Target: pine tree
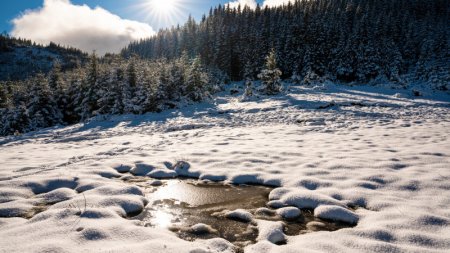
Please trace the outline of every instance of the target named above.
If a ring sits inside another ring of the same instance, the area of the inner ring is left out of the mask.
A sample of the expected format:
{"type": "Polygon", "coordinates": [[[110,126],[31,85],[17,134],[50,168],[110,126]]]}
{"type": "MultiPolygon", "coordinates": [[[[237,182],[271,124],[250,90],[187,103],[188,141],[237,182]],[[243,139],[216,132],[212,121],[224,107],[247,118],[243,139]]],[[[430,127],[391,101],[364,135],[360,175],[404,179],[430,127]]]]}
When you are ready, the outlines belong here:
{"type": "Polygon", "coordinates": [[[52,92],[51,92],[46,79],[41,73],[33,80],[32,87],[30,93],[31,100],[27,106],[28,112],[31,118],[31,128],[35,129],[43,127],[48,127],[62,122],[62,114],[59,110],[53,96],[52,92]]]}
{"type": "Polygon", "coordinates": [[[203,99],[204,95],[205,86],[206,86],[208,82],[208,78],[204,71],[199,57],[195,57],[188,71],[188,75],[186,79],[186,91],[187,95],[191,100],[195,101],[199,101],[203,99]]]}
{"type": "Polygon", "coordinates": [[[81,85],[82,90],[80,95],[83,96],[80,106],[78,110],[80,114],[82,120],[85,120],[98,112],[95,111],[99,109],[98,101],[100,97],[98,93],[100,89],[98,77],[99,77],[98,60],[96,55],[94,51],[92,55],[91,55],[89,64],[87,68],[87,74],[85,79],[81,85]]]}
{"type": "Polygon", "coordinates": [[[273,95],[279,93],[281,90],[282,86],[280,77],[282,73],[278,68],[277,66],[276,55],[275,50],[272,49],[269,54],[266,58],[266,63],[265,67],[258,76],[262,83],[262,87],[260,89],[263,93],[269,95],[273,95]]]}
{"type": "Polygon", "coordinates": [[[7,108],[8,106],[8,96],[6,88],[6,84],[0,82],[0,109],[3,108],[7,108]]]}

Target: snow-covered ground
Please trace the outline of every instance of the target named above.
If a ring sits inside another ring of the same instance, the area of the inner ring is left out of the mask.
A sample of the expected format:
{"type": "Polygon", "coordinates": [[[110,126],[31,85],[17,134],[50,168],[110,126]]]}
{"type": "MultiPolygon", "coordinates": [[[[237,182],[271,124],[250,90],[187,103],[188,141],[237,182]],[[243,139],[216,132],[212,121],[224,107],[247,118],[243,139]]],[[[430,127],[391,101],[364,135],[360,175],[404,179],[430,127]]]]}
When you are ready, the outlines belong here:
{"type": "Polygon", "coordinates": [[[157,114],[116,116],[95,119],[85,124],[45,130],[21,136],[0,139],[0,216],[10,218],[0,218],[0,252],[233,252],[233,245],[222,239],[184,241],[168,230],[141,226],[138,221],[122,218],[140,211],[148,202],[142,189],[117,179],[121,172],[130,170],[137,175],[151,175],[156,178],[180,175],[238,183],[254,183],[278,186],[270,194],[271,206],[294,206],[300,208],[317,208],[316,216],[358,223],[356,227],[330,232],[315,232],[294,236],[283,235],[280,223],[257,221],[260,233],[257,243],[246,247],[247,252],[450,252],[450,95],[425,93],[423,97],[412,97],[410,90],[394,90],[371,87],[357,87],[335,86],[330,84],[322,87],[291,87],[289,92],[271,98],[265,97],[244,102],[226,92],[211,101],[157,114]],[[279,246],[271,242],[287,239],[287,244],[279,246]],[[46,204],[49,208],[33,217],[46,204]]]}

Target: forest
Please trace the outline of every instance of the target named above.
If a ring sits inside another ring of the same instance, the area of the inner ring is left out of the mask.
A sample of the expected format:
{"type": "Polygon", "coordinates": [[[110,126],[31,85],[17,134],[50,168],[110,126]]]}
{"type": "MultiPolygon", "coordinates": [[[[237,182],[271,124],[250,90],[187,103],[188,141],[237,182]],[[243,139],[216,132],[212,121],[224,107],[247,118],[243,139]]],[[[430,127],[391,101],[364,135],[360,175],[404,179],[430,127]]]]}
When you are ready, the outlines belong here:
{"type": "Polygon", "coordinates": [[[447,89],[450,57],[449,51],[450,15],[450,6],[446,0],[433,0],[429,1],[413,0],[302,0],[275,8],[259,7],[253,10],[248,7],[242,8],[232,8],[220,6],[214,8],[198,22],[191,18],[183,25],[159,31],[157,36],[132,43],[121,53],[125,56],[136,54],[146,59],[175,58],[185,51],[191,56],[199,55],[206,65],[215,66],[227,73],[232,80],[255,79],[263,67],[265,57],[271,49],[275,50],[279,66],[285,79],[293,75],[305,82],[323,79],[347,83],[352,82],[366,83],[381,78],[394,83],[404,84],[412,80],[429,81],[436,89],[447,89]]]}
{"type": "MultiPolygon", "coordinates": [[[[449,90],[450,77],[449,64],[450,6],[446,0],[421,1],[417,0],[322,0],[308,1],[302,0],[279,7],[233,8],[221,6],[214,8],[198,22],[190,17],[184,25],[160,30],[155,36],[132,43],[122,50],[121,54],[108,54],[100,58],[93,53],[90,57],[76,49],[64,49],[53,43],[46,48],[60,53],[59,57],[52,53],[45,59],[54,60],[50,66],[40,67],[42,62],[32,58],[30,66],[36,66],[28,75],[24,69],[21,78],[10,78],[0,83],[0,135],[23,133],[45,127],[77,123],[98,115],[154,112],[177,107],[179,103],[200,101],[223,89],[222,85],[231,81],[247,80],[250,86],[255,79],[261,81],[261,92],[270,95],[275,94],[281,90],[281,79],[303,85],[329,81],[337,83],[364,84],[382,82],[400,88],[415,82],[424,82],[433,90],[449,90]]],[[[29,41],[2,36],[0,47],[4,55],[21,47],[31,52],[45,48],[29,41]]]]}

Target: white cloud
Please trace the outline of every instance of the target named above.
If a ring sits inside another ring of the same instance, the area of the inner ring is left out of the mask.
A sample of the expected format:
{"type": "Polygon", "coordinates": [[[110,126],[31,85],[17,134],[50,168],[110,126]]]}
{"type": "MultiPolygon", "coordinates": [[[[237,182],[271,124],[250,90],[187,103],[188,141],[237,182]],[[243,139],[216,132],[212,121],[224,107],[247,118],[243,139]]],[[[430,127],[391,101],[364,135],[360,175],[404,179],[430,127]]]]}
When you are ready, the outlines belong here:
{"type": "Polygon", "coordinates": [[[272,7],[277,6],[286,5],[290,2],[293,3],[296,1],[294,0],[265,0],[263,4],[263,6],[267,6],[272,7]]]}
{"type": "Polygon", "coordinates": [[[12,33],[13,36],[30,39],[39,43],[46,44],[52,41],[63,45],[72,46],[88,52],[95,50],[98,54],[102,55],[107,52],[118,52],[130,42],[142,38],[148,37],[154,34],[154,30],[147,24],[129,20],[123,19],[100,7],[92,9],[86,5],[74,5],[68,0],[44,0],[44,7],[34,10],[29,10],[20,16],[12,20],[14,27],[12,33]]]}
{"type": "Polygon", "coordinates": [[[237,1],[230,2],[227,4],[231,7],[229,8],[236,8],[240,5],[242,9],[245,5],[246,5],[252,9],[255,9],[257,5],[256,0],[235,0],[237,1]]]}

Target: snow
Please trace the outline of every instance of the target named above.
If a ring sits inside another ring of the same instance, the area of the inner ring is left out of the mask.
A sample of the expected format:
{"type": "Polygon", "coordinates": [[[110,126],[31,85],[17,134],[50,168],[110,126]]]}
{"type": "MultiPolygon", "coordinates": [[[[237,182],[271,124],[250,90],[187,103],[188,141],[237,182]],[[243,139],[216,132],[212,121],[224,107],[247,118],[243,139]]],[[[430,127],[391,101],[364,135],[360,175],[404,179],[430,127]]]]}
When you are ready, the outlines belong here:
{"type": "MultiPolygon", "coordinates": [[[[260,233],[258,243],[245,247],[245,252],[297,252],[301,249],[308,252],[447,252],[450,248],[450,142],[448,138],[450,126],[450,97],[444,93],[423,92],[423,97],[404,96],[396,97],[395,93],[412,94],[410,90],[397,90],[366,86],[350,87],[327,84],[320,88],[292,86],[289,94],[284,93],[271,97],[261,96],[258,100],[240,101],[241,94],[230,96],[226,90],[215,99],[156,114],[113,116],[95,119],[83,124],[48,129],[19,136],[0,138],[0,242],[0,248],[7,252],[43,252],[47,251],[70,252],[96,251],[161,252],[233,252],[233,246],[222,239],[184,241],[168,230],[143,226],[131,217],[148,205],[143,189],[123,180],[136,175],[146,176],[151,172],[235,183],[274,185],[267,206],[275,208],[295,207],[313,209],[317,217],[349,220],[348,212],[359,217],[354,227],[330,232],[314,232],[293,236],[284,236],[281,223],[256,221],[260,233]],[[285,245],[274,245],[285,241],[285,245]]],[[[317,221],[306,225],[312,230],[321,226],[317,221]]]]}
{"type": "Polygon", "coordinates": [[[153,186],[159,186],[163,185],[163,182],[159,180],[153,180],[147,183],[150,185],[153,186]]]}
{"type": "Polygon", "coordinates": [[[284,218],[285,219],[293,219],[298,218],[301,214],[301,210],[295,207],[283,207],[285,208],[281,208],[276,211],[278,215],[284,218]]]}
{"type": "Polygon", "coordinates": [[[286,205],[282,202],[278,200],[272,200],[268,202],[267,205],[268,206],[272,208],[280,208],[286,205]]]}
{"type": "Polygon", "coordinates": [[[253,219],[253,215],[249,212],[243,209],[237,209],[235,210],[226,212],[225,215],[225,217],[229,219],[233,219],[245,222],[251,222],[253,219]]]}
{"type": "Polygon", "coordinates": [[[120,163],[115,163],[117,164],[110,164],[111,168],[115,169],[117,172],[122,173],[130,172],[130,171],[133,167],[133,165],[120,163]]]}
{"type": "Polygon", "coordinates": [[[359,220],[359,216],[353,212],[349,210],[339,206],[327,205],[321,205],[314,210],[314,216],[323,219],[338,221],[352,224],[356,224],[359,220]]]}
{"type": "Polygon", "coordinates": [[[175,171],[164,169],[156,169],[147,174],[148,177],[156,178],[161,179],[174,178],[178,175],[177,174],[175,171]]]}
{"type": "Polygon", "coordinates": [[[190,227],[189,231],[196,234],[213,233],[217,233],[217,230],[214,229],[210,226],[202,223],[198,223],[190,227]]]}
{"type": "Polygon", "coordinates": [[[153,169],[154,171],[155,167],[149,164],[143,163],[136,163],[134,167],[130,170],[130,173],[136,176],[143,176],[149,174],[153,169]]]}
{"type": "Polygon", "coordinates": [[[257,222],[259,231],[257,239],[257,241],[268,241],[275,244],[282,243],[286,241],[286,236],[283,232],[283,223],[278,221],[276,222],[272,221],[258,220],[257,222]]]}

